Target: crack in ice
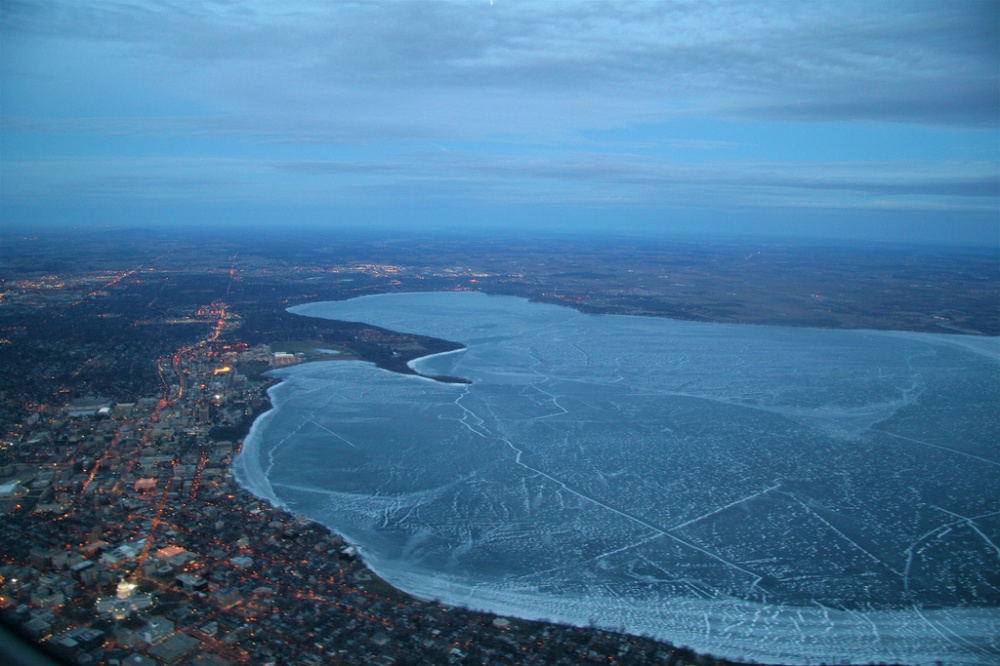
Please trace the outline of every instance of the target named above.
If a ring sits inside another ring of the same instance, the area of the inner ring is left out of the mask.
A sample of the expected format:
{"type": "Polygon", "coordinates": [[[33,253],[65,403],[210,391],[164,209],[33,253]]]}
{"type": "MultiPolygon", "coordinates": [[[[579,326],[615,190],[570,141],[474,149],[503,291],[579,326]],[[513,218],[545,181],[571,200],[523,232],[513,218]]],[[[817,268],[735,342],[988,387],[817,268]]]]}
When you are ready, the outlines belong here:
{"type": "Polygon", "coordinates": [[[873,428],[873,432],[878,432],[903,440],[942,450],[990,464],[995,466],[1000,467],[1000,462],[995,461],[979,456],[941,445],[936,444],[903,436],[884,430],[873,428]]]}

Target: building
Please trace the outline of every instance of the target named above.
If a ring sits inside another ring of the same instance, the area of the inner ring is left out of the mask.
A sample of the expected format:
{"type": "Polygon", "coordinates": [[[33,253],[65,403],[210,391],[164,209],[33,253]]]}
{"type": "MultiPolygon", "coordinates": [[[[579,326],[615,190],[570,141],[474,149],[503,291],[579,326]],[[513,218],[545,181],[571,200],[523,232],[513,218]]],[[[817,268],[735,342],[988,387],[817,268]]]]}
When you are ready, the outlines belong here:
{"type": "Polygon", "coordinates": [[[296,358],[294,354],[283,352],[275,352],[270,361],[271,365],[276,365],[278,366],[292,364],[296,362],[296,358]]]}

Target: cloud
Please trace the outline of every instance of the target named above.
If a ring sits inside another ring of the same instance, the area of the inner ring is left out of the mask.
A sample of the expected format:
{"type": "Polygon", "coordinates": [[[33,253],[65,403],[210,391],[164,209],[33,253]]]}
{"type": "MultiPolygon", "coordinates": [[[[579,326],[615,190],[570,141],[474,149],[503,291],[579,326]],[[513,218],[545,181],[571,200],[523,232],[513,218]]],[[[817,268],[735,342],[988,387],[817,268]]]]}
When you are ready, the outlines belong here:
{"type": "Polygon", "coordinates": [[[231,2],[184,0],[0,0],[0,92],[4,101],[2,195],[43,206],[48,199],[275,203],[430,202],[604,204],[729,209],[750,207],[853,208],[996,212],[999,208],[1000,4],[991,1],[659,2],[428,0],[300,0],[231,2]],[[870,125],[917,128],[882,138],[870,125]]]}
{"type": "Polygon", "coordinates": [[[213,3],[91,2],[82,4],[4,1],[3,32],[11,37],[112,44],[138,67],[120,66],[124,78],[145,71],[178,96],[188,94],[225,116],[263,115],[290,132],[334,126],[363,114],[386,126],[408,125],[475,138],[495,135],[500,127],[517,136],[572,131],[687,115],[806,120],[859,120],[992,125],[1000,113],[1000,75],[998,71],[1000,5],[990,2],[921,2],[753,3],[569,2],[507,3],[373,0],[362,2],[213,3]]]}
{"type": "Polygon", "coordinates": [[[549,156],[499,156],[474,153],[427,151],[375,160],[274,160],[253,158],[159,157],[84,157],[75,159],[7,161],[3,166],[0,193],[7,200],[30,198],[89,200],[126,197],[151,201],[309,202],[330,205],[384,201],[500,203],[543,201],[579,206],[597,202],[627,202],[647,206],[757,207],[775,205],[841,208],[853,206],[909,209],[917,202],[955,211],[998,210],[1000,177],[991,163],[934,164],[907,163],[852,163],[710,162],[694,165],[627,154],[583,153],[549,156]]]}
{"type": "Polygon", "coordinates": [[[846,204],[869,205],[877,196],[882,207],[910,207],[915,197],[934,200],[955,210],[996,210],[1000,191],[1000,176],[992,162],[952,164],[886,163],[741,163],[713,162],[692,165],[633,155],[579,153],[555,157],[495,156],[453,152],[414,154],[400,160],[375,162],[291,161],[271,164],[276,171],[312,176],[333,188],[342,183],[358,184],[376,178],[383,196],[402,190],[406,196],[415,196],[407,187],[419,184],[422,197],[503,197],[513,193],[537,195],[544,192],[546,200],[559,199],[566,203],[579,204],[597,200],[627,200],[648,205],[689,205],[725,202],[743,205],[783,197],[791,201],[827,201],[832,208],[846,204]]]}

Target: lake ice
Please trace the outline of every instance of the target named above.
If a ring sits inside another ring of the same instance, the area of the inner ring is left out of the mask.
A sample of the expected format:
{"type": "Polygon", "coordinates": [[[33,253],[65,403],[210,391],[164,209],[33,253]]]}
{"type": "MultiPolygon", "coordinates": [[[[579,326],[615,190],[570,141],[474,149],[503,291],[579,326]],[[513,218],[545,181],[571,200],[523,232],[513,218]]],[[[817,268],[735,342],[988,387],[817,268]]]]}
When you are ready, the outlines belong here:
{"type": "Polygon", "coordinates": [[[391,583],[418,596],[516,616],[587,624],[649,635],[720,656],[778,662],[1000,663],[1000,339],[895,332],[847,331],[705,324],[652,318],[583,315],[571,309],[470,292],[381,295],[293,307],[299,315],[353,321],[460,342],[466,350],[417,360],[412,366],[422,374],[466,377],[472,384],[451,384],[384,371],[362,362],[330,361],[276,370],[283,382],[270,389],[274,409],[258,419],[235,465],[238,480],[257,495],[329,526],[358,545],[367,563],[391,583]]]}

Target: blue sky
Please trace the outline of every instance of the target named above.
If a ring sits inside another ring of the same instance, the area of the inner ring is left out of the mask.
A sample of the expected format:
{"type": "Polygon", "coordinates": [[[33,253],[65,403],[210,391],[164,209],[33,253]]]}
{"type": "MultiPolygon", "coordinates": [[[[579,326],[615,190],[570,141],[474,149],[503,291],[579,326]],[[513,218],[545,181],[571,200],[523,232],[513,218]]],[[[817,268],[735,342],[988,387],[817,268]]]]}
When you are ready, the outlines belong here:
{"type": "Polygon", "coordinates": [[[689,233],[693,231],[1000,244],[1000,3],[957,0],[946,2],[703,2],[468,0],[198,2],[194,0],[0,0],[0,205],[0,221],[6,228],[70,225],[84,227],[286,224],[465,229],[542,225],[565,231],[595,228],[689,233]]]}

